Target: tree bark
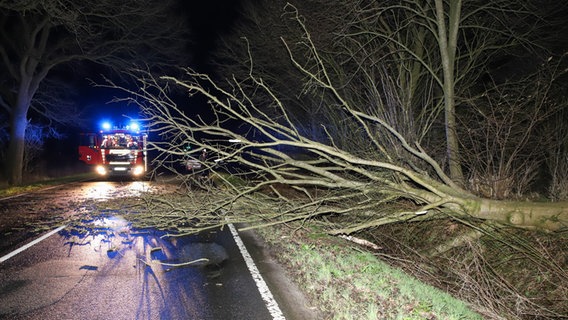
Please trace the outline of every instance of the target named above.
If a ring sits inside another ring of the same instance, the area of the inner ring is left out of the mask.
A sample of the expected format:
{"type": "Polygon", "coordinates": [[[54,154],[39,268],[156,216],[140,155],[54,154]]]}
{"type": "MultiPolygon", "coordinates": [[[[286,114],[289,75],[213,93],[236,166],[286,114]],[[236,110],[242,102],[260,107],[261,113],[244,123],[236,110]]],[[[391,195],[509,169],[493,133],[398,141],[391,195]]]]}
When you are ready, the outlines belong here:
{"type": "Polygon", "coordinates": [[[568,202],[544,202],[522,201],[504,201],[485,199],[479,199],[478,206],[471,211],[472,216],[486,220],[490,220],[525,229],[534,229],[550,231],[560,231],[568,229],[568,202]]]}

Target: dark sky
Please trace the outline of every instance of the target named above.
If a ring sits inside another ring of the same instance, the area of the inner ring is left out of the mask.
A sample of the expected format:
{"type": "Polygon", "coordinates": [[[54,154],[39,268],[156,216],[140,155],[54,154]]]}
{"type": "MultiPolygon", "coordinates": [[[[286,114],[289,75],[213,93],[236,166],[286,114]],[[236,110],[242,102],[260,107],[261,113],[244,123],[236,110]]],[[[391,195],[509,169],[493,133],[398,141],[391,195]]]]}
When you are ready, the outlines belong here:
{"type": "Polygon", "coordinates": [[[195,56],[194,67],[199,69],[206,68],[208,58],[210,51],[214,48],[217,36],[224,33],[230,32],[234,21],[237,17],[237,12],[239,5],[239,0],[220,0],[198,1],[193,0],[189,1],[185,0],[180,0],[180,6],[182,11],[187,15],[188,23],[194,36],[194,43],[190,49],[195,56]]]}

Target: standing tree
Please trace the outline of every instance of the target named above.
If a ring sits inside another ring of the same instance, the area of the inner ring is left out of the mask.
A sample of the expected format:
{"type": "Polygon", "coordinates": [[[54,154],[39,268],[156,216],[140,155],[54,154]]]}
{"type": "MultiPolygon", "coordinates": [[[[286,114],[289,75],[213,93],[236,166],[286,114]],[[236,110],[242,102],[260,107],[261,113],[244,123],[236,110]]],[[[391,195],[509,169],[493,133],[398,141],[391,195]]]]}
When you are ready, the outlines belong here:
{"type": "MultiPolygon", "coordinates": [[[[94,1],[55,0],[35,1],[12,1],[0,0],[0,44],[1,72],[0,104],[9,117],[10,133],[6,170],[10,184],[21,184],[22,178],[25,133],[30,110],[34,109],[41,115],[49,117],[51,121],[63,120],[55,110],[54,105],[38,100],[38,92],[47,88],[42,86],[45,80],[60,66],[74,62],[87,60],[97,64],[119,69],[132,68],[134,65],[152,61],[153,67],[176,61],[174,53],[181,53],[179,32],[183,30],[175,21],[172,5],[174,1],[158,2],[147,0],[130,0],[117,2],[112,0],[94,1]]],[[[50,91],[48,95],[52,97],[57,94],[50,91]]]]}

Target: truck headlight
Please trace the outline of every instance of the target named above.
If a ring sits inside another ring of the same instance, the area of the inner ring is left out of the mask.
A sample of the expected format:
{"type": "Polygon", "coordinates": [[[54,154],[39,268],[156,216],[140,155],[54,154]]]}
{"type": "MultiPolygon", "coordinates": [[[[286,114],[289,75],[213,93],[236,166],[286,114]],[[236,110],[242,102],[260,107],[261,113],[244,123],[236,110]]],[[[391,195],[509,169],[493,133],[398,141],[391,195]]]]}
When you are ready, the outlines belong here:
{"type": "Polygon", "coordinates": [[[134,166],[132,173],[133,171],[133,175],[140,175],[144,173],[144,167],[142,166],[136,166],[135,168],[134,166]]]}
{"type": "Polygon", "coordinates": [[[101,175],[106,175],[107,173],[107,171],[105,167],[103,166],[97,166],[96,168],[96,172],[101,175]]]}

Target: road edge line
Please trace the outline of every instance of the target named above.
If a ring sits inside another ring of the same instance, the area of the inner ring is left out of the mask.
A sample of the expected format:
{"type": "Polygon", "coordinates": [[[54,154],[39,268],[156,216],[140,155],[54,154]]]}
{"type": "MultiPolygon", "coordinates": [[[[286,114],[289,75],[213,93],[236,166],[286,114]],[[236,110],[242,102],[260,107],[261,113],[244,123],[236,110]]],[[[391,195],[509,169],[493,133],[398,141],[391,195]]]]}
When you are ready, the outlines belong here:
{"type": "Polygon", "coordinates": [[[1,257],[0,258],[0,263],[1,263],[20,253],[38,243],[44,240],[54,234],[60,231],[66,227],[66,225],[63,225],[34,240],[27,244],[5,255],[1,257]]]}
{"type": "Polygon", "coordinates": [[[251,275],[258,289],[261,296],[265,303],[267,308],[273,319],[286,320],[282,312],[263,278],[250,255],[238,233],[233,224],[227,224],[236,243],[243,257],[251,275]]]}

